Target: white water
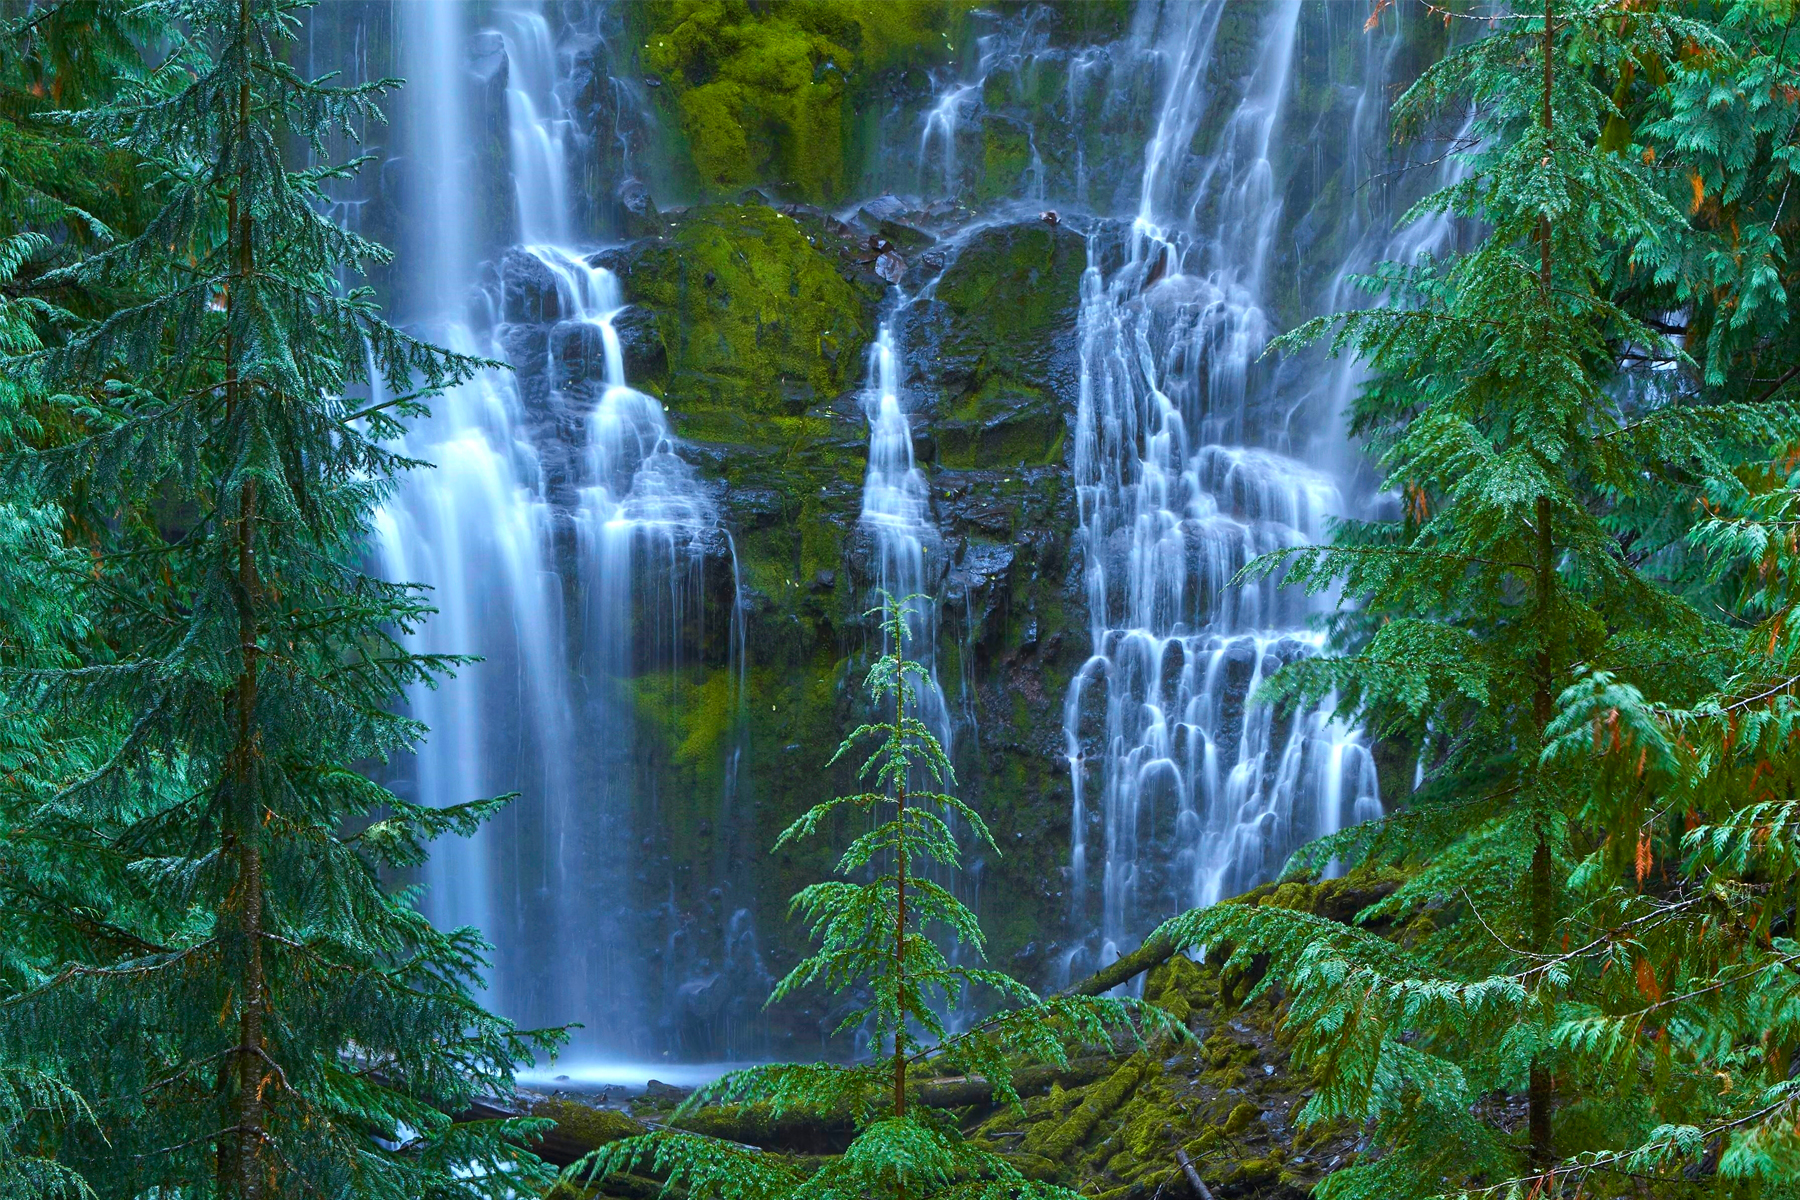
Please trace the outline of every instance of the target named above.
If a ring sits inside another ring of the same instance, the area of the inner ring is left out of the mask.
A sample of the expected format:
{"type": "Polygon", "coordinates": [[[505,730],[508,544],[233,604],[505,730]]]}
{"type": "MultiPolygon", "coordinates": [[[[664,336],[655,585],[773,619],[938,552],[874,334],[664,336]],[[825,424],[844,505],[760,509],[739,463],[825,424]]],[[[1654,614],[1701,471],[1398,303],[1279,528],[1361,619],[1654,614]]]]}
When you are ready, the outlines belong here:
{"type": "MultiPolygon", "coordinates": [[[[1354,381],[1349,367],[1328,367],[1325,384],[1283,381],[1259,358],[1278,328],[1269,308],[1270,262],[1284,214],[1275,154],[1283,144],[1301,4],[1287,0],[1263,12],[1252,75],[1228,95],[1208,89],[1206,68],[1227,5],[1215,1],[1160,6],[1139,30],[1170,63],[1123,264],[1107,278],[1091,265],[1082,284],[1080,395],[1073,455],[1094,653],[1072,683],[1063,720],[1072,781],[1072,923],[1098,932],[1071,955],[1071,971],[1112,960],[1168,914],[1223,898],[1271,877],[1296,845],[1381,812],[1375,766],[1360,733],[1331,717],[1332,700],[1285,715],[1246,700],[1281,663],[1318,652],[1322,640],[1309,621],[1317,607],[1273,580],[1233,588],[1231,578],[1257,555],[1321,538],[1345,504],[1330,471],[1346,457],[1331,434],[1354,381]],[[1197,159],[1187,148],[1227,103],[1212,153],[1197,159]]],[[[1366,63],[1354,128],[1379,118],[1381,63],[1366,63]]],[[[1373,249],[1357,238],[1357,260],[1345,264],[1321,308],[1345,304],[1343,280],[1373,249]]],[[[1090,264],[1103,260],[1099,233],[1090,244],[1090,264]]]]}
{"type": "MultiPolygon", "coordinates": [[[[377,550],[385,576],[429,583],[440,612],[412,641],[412,650],[481,655],[452,687],[411,691],[410,710],[432,729],[403,786],[422,802],[440,806],[516,789],[521,796],[501,818],[475,837],[438,843],[424,872],[426,912],[440,925],[476,925],[496,946],[491,986],[499,1010],[526,1022],[585,1022],[587,1046],[640,1054],[654,985],[645,983],[644,915],[657,907],[637,880],[640,807],[635,768],[638,679],[674,689],[704,632],[704,579],[708,557],[732,561],[712,498],[678,449],[661,402],[631,387],[614,318],[624,305],[617,279],[572,243],[567,115],[558,88],[567,69],[541,5],[508,5],[493,15],[506,53],[509,158],[519,251],[473,307],[527,324],[468,322],[464,287],[478,276],[470,200],[441,167],[469,156],[465,100],[471,9],[459,4],[397,5],[410,63],[425,84],[408,133],[435,161],[417,159],[408,180],[409,219],[428,223],[428,241],[444,253],[412,265],[438,309],[425,322],[455,349],[512,362],[512,372],[488,372],[435,401],[433,417],[408,433],[403,450],[436,466],[412,473],[377,518],[377,550]],[[572,487],[557,485],[535,439],[565,439],[569,422],[585,451],[557,470],[573,471],[572,487]]],[[[733,602],[729,643],[741,666],[741,625],[733,602]]]]}
{"type": "Polygon", "coordinates": [[[927,480],[915,460],[910,416],[902,408],[900,393],[900,358],[890,323],[884,323],[870,352],[869,375],[863,401],[871,435],[860,522],[873,540],[876,593],[870,597],[871,608],[879,604],[881,592],[903,603],[909,636],[900,651],[927,667],[928,679],[915,682],[919,717],[934,734],[948,757],[953,753],[953,732],[948,707],[936,670],[940,612],[928,570],[944,553],[940,535],[932,518],[927,480]]]}

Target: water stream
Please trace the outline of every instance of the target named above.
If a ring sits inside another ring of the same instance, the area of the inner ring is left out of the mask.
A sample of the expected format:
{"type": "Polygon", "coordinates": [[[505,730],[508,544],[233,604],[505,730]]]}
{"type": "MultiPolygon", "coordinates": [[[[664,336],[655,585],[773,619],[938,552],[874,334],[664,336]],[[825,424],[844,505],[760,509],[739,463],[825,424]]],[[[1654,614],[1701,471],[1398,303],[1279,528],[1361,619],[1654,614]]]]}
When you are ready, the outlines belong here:
{"type": "MultiPolygon", "coordinates": [[[[1063,977],[1110,961],[1166,916],[1266,881],[1299,843],[1381,811],[1375,754],[1323,703],[1282,714],[1248,699],[1275,668],[1320,650],[1322,599],[1232,579],[1255,555],[1326,537],[1331,519],[1380,505],[1340,430],[1360,376],[1347,364],[1263,357],[1269,339],[1300,318],[1358,302],[1352,277],[1381,258],[1424,254],[1456,234],[1447,221],[1394,230],[1394,214],[1423,184],[1387,179],[1386,103],[1410,53],[1389,19],[1372,31],[1331,3],[1139,0],[1128,27],[1099,40],[1071,38],[1043,5],[972,15],[969,40],[920,94],[868,115],[878,141],[862,178],[891,211],[933,220],[940,271],[990,223],[1059,218],[1085,240],[1087,263],[1056,401],[1068,423],[1053,469],[1073,494],[1067,594],[1067,685],[1035,700],[1050,717],[1042,749],[1005,742],[1020,696],[983,693],[1000,677],[977,630],[973,559],[1012,562],[1011,552],[955,527],[941,497],[987,483],[937,461],[932,425],[945,406],[918,383],[927,348],[906,346],[908,304],[935,301],[928,280],[890,289],[860,391],[845,391],[868,436],[860,492],[841,518],[862,590],[912,598],[908,654],[929,667],[918,710],[979,791],[994,755],[1035,753],[1069,788],[1051,802],[1071,823],[1056,838],[1063,928],[1039,931],[1063,977]]],[[[723,451],[681,440],[663,400],[632,385],[627,293],[600,250],[625,238],[624,208],[674,144],[644,97],[658,85],[612,51],[625,26],[615,4],[518,2],[483,8],[453,2],[391,5],[399,68],[409,79],[387,174],[399,183],[397,315],[458,349],[508,363],[439,399],[402,448],[435,467],[411,474],[379,515],[375,551],[387,576],[430,584],[439,614],[411,641],[417,651],[479,655],[450,686],[408,696],[431,739],[393,778],[400,793],[435,806],[517,791],[516,803],[476,837],[441,842],[423,873],[425,910],[440,923],[477,925],[496,945],[488,999],[523,1023],[578,1022],[585,1061],[735,1059],[761,1052],[758,1008],[772,976],[749,892],[769,885],[746,833],[774,821],[748,779],[810,746],[758,744],[742,714],[764,654],[747,630],[768,609],[738,565],[745,532],[727,502],[723,451]],[[724,727],[721,778],[669,767],[689,727],[724,727]],[[714,839],[675,866],[670,845],[697,828],[714,839]]],[[[830,653],[855,665],[858,648],[839,631],[830,653]]],[[[813,635],[785,616],[785,643],[813,635]]]]}
{"type": "Polygon", "coordinates": [[[490,32],[473,26],[467,5],[397,5],[402,31],[427,88],[411,134],[447,162],[464,156],[466,88],[481,82],[468,63],[498,36],[503,62],[515,242],[483,276],[470,206],[435,177],[408,191],[439,255],[414,257],[416,293],[437,301],[417,318],[459,350],[509,362],[437,400],[433,418],[408,434],[405,451],[436,466],[412,475],[378,517],[378,554],[386,575],[430,584],[440,613],[415,639],[415,650],[480,655],[450,687],[413,690],[408,703],[433,732],[404,783],[414,797],[438,806],[516,790],[520,798],[481,834],[439,845],[425,870],[424,910],[441,924],[475,924],[496,944],[489,999],[523,1023],[584,1023],[576,1042],[592,1054],[645,1055],[656,1036],[654,1007],[693,980],[678,960],[661,979],[644,970],[660,911],[632,849],[656,821],[655,797],[645,795],[635,734],[646,701],[678,709],[688,667],[721,624],[728,653],[741,663],[742,630],[732,553],[710,490],[680,455],[661,402],[630,386],[614,317],[624,306],[617,279],[577,243],[569,191],[573,130],[563,94],[573,55],[554,35],[541,5],[501,7],[490,32]],[[710,603],[720,569],[732,573],[722,611],[710,603]]]}

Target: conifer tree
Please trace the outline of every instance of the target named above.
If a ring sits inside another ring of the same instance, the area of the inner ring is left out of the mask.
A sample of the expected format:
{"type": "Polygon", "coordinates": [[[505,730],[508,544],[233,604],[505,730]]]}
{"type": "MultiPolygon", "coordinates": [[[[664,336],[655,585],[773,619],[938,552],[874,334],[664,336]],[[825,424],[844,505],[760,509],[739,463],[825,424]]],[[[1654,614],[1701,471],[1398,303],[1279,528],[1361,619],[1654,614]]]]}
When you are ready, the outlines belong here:
{"type": "MultiPolygon", "coordinates": [[[[154,26],[117,6],[79,1],[55,5],[0,4],[0,230],[0,356],[10,359],[43,350],[40,334],[52,331],[74,311],[103,312],[107,298],[52,279],[54,271],[142,219],[141,192],[129,161],[57,121],[57,113],[91,107],[114,96],[120,83],[143,73],[135,42],[152,37],[154,26]]],[[[53,888],[70,849],[33,817],[35,784],[94,767],[87,732],[105,723],[104,714],[58,730],[37,711],[33,684],[9,670],[0,677],[0,911],[0,996],[14,993],[42,967],[78,953],[90,932],[60,921],[35,921],[32,899],[53,888]]],[[[63,543],[55,497],[35,495],[11,477],[0,490],[0,668],[70,667],[77,661],[68,649],[92,635],[77,590],[83,573],[78,553],[63,543]]],[[[57,1039],[41,1046],[0,1048],[0,1193],[22,1197],[91,1195],[80,1174],[59,1160],[44,1126],[88,1124],[93,1111],[67,1081],[66,1066],[85,1051],[74,1041],[57,1039]]],[[[0,444],[54,440],[61,431],[40,423],[44,408],[13,372],[0,372],[0,444]]]]}
{"type": "Polygon", "coordinates": [[[564,1176],[583,1184],[643,1163],[697,1200],[901,1197],[1073,1197],[1067,1189],[1025,1179],[1005,1158],[965,1142],[952,1119],[915,1102],[909,1073],[922,1068],[984,1076],[1002,1101],[1017,1102],[1011,1072],[1024,1059],[1066,1065],[1070,1049],[1174,1028],[1157,1009],[1110,997],[1060,996],[1041,999],[1003,972],[956,963],[944,941],[980,956],[984,941],[975,915],[925,868],[955,869],[960,860],[957,826],[994,853],[999,852],[981,816],[950,792],[955,774],[939,742],[917,713],[918,689],[929,669],[904,655],[913,600],[885,596],[879,612],[886,650],[869,670],[865,686],[878,718],[853,730],[838,747],[833,764],[867,743],[873,746],[857,774],[867,790],[814,805],[783,832],[776,846],[817,835],[845,815],[874,820],[846,846],[836,866],[842,878],[811,884],[793,896],[792,910],[808,922],[819,947],[776,985],[770,1004],[815,984],[859,1000],[836,1032],[862,1031],[870,1058],[860,1063],[775,1064],[733,1073],[688,1099],[676,1119],[707,1103],[763,1105],[772,1119],[791,1112],[850,1118],[858,1132],[843,1154],[810,1169],[706,1135],[664,1129],[601,1147],[564,1176]],[[1008,1006],[961,1033],[950,1034],[942,1014],[961,1006],[971,985],[986,988],[1008,1006]]]}
{"type": "Polygon", "coordinates": [[[555,1039],[516,1031],[474,998],[485,947],[475,930],[436,931],[380,873],[417,864],[431,836],[471,830],[500,800],[433,811],[400,801],[358,769],[411,747],[425,731],[395,711],[405,686],[441,677],[455,660],[410,655],[396,637],[429,613],[417,587],[375,580],[360,568],[369,518],[405,461],[383,446],[430,395],[481,368],[385,324],[368,289],[342,290],[338,276],[387,255],[324,217],[322,185],[361,164],[291,169],[290,148],[357,134],[395,80],[351,88],[298,76],[286,60],[304,5],[285,0],[159,0],[130,10],[161,35],[166,57],[100,106],[62,115],[105,156],[126,156],[154,187],[154,206],[138,230],[94,232],[69,260],[35,274],[38,291],[104,301],[30,308],[30,340],[8,324],[8,486],[61,505],[56,516],[8,514],[4,532],[27,568],[0,581],[48,600],[39,620],[11,622],[0,685],[34,720],[5,726],[6,923],[26,937],[4,964],[0,1064],[50,1065],[59,1105],[12,1103],[21,1091],[0,1092],[0,1117],[20,1145],[54,1146],[55,1163],[103,1196],[502,1196],[532,1184],[542,1167],[520,1145],[532,1123],[453,1121],[477,1092],[506,1093],[514,1066],[555,1039]],[[374,382],[397,400],[357,402],[374,382]]]}
{"type": "MultiPolygon", "coordinates": [[[[1423,783],[1390,817],[1311,846],[1296,865],[1393,863],[1409,872],[1398,892],[1363,915],[1415,921],[1398,941],[1301,914],[1231,905],[1183,915],[1162,931],[1182,945],[1230,945],[1237,959],[1267,953],[1289,997],[1288,1026],[1323,1081],[1305,1117],[1373,1119],[1378,1151],[1323,1184],[1327,1197],[1553,1192],[1569,1167],[1600,1191],[1677,1146],[1691,1152],[1720,1131],[1671,1122],[1701,1095],[1708,1060],[1742,1060],[1755,1016],[1683,1021],[1659,979],[1684,978],[1701,1004],[1730,1003],[1710,979],[1735,952],[1699,931],[1722,918],[1743,929],[1746,912],[1696,900],[1727,881],[1695,855],[1666,898],[1646,896],[1658,838],[1695,809],[1675,799],[1729,755],[1729,735],[1710,760],[1684,728],[1731,705],[1735,632],[1705,600],[1720,581],[1697,554],[1738,536],[1717,528],[1689,537],[1702,493],[1737,490],[1755,457],[1800,439],[1800,415],[1791,399],[1719,387],[1733,350],[1770,347],[1753,333],[1783,323],[1778,282],[1753,262],[1720,262],[1670,185],[1704,187],[1708,155],[1739,183],[1758,153],[1784,191],[1788,153],[1747,121],[1737,146],[1706,145],[1706,116],[1745,68],[1735,45],[1748,5],[1708,13],[1559,0],[1533,13],[1495,13],[1481,36],[1427,70],[1395,109],[1402,133],[1463,105],[1475,111],[1466,177],[1418,206],[1467,220],[1471,247],[1444,260],[1382,266],[1369,282],[1382,306],[1318,321],[1279,343],[1288,348],[1336,329],[1332,348],[1360,355],[1374,374],[1351,416],[1400,502],[1395,520],[1339,523],[1330,546],[1285,551],[1251,565],[1250,576],[1285,569],[1292,585],[1342,588],[1337,653],[1284,667],[1267,689],[1272,700],[1338,697],[1340,712],[1418,750],[1423,783]],[[1646,362],[1651,386],[1629,387],[1622,368],[1646,362]]],[[[1779,257],[1767,230],[1734,230],[1754,256],[1779,257]]],[[[1732,836],[1694,832],[1690,850],[1732,836]]],[[[1753,87],[1770,95],[1767,61],[1753,87]]]]}

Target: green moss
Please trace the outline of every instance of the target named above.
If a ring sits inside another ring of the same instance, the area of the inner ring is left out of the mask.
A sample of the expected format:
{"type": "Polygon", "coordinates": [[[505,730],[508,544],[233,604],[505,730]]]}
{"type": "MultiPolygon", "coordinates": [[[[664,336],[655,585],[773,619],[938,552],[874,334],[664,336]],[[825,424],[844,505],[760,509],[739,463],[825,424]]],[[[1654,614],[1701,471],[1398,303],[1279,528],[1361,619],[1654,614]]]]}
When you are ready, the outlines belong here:
{"type": "Polygon", "coordinates": [[[979,316],[985,341],[998,349],[1037,341],[1047,333],[1072,323],[1079,298],[1079,281],[1086,264],[1086,240],[1062,226],[1032,223],[999,227],[972,240],[941,277],[934,295],[960,316],[979,316]]]}
{"type": "Polygon", "coordinates": [[[538,1101],[531,1106],[530,1116],[555,1120],[557,1133],[588,1148],[594,1148],[647,1132],[646,1127],[619,1110],[598,1108],[568,1100],[552,1098],[538,1101]]]}
{"type": "Polygon", "coordinates": [[[716,669],[696,684],[661,675],[640,677],[635,681],[639,728],[659,730],[670,745],[670,759],[680,767],[704,773],[711,773],[740,711],[735,679],[730,671],[716,669]]]}
{"type": "Polygon", "coordinates": [[[1058,1161],[1065,1160],[1086,1141],[1096,1124],[1120,1106],[1144,1077],[1148,1064],[1144,1055],[1138,1054],[1130,1059],[1106,1079],[1080,1090],[1083,1094],[1082,1102],[1065,1120],[1055,1124],[1045,1123],[1034,1127],[1025,1137],[1024,1150],[1058,1161]]]}
{"type": "Polygon", "coordinates": [[[1222,1174],[1221,1182],[1234,1188],[1247,1189],[1278,1181],[1281,1175],[1282,1164],[1278,1156],[1271,1155],[1263,1158],[1244,1160],[1231,1165],[1222,1174]]]}
{"type": "Polygon", "coordinates": [[[1236,1068],[1248,1065],[1258,1058],[1258,1050],[1254,1045],[1237,1041],[1222,1026],[1214,1030],[1202,1045],[1202,1051],[1210,1065],[1216,1069],[1236,1068]]]}
{"type": "Polygon", "coordinates": [[[685,435],[717,440],[768,441],[772,435],[823,433],[823,421],[791,430],[766,424],[768,417],[802,418],[806,408],[849,387],[871,332],[870,312],[877,297],[866,296],[817,251],[794,220],[762,205],[725,205],[691,210],[671,237],[637,244],[625,272],[629,298],[652,309],[669,360],[666,380],[645,382],[664,391],[685,435]]]}
{"type": "Polygon", "coordinates": [[[1028,132],[1013,121],[998,117],[989,117],[982,124],[983,152],[983,174],[977,196],[983,201],[1010,194],[1017,189],[1030,166],[1031,152],[1028,132]]]}
{"type": "Polygon", "coordinates": [[[954,469],[997,468],[1058,463],[1065,428],[1060,405],[1037,389],[1023,387],[1001,378],[992,378],[978,391],[965,396],[951,419],[940,421],[934,427],[940,463],[954,469]]]}
{"type": "Polygon", "coordinates": [[[1246,1102],[1241,1102],[1232,1109],[1224,1124],[1224,1132],[1230,1136],[1240,1136],[1260,1121],[1260,1112],[1256,1105],[1246,1102]]]}
{"type": "MultiPolygon", "coordinates": [[[[1159,1006],[1181,1023],[1186,1023],[1194,1010],[1207,1000],[1206,980],[1196,964],[1183,954],[1177,954],[1150,972],[1146,979],[1144,997],[1147,1002],[1159,1006]]],[[[1216,987],[1211,996],[1216,998],[1216,987]]]]}
{"type": "Polygon", "coordinates": [[[650,0],[632,8],[642,64],[662,80],[688,149],[696,181],[706,192],[727,193],[752,183],[769,184],[796,198],[819,202],[843,198],[865,127],[856,117],[883,71],[946,61],[956,26],[971,5],[966,0],[650,0]]]}

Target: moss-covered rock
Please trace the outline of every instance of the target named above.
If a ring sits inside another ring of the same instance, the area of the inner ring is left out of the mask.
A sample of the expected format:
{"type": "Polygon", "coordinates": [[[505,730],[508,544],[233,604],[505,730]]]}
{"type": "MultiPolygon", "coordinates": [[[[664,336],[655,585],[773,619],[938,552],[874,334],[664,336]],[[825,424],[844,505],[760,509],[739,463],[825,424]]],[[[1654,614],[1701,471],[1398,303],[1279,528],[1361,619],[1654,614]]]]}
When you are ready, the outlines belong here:
{"type": "Polygon", "coordinates": [[[641,64],[655,81],[682,134],[696,184],[705,192],[722,195],[752,184],[768,185],[787,197],[810,201],[840,200],[857,176],[866,128],[857,118],[884,73],[935,64],[949,57],[954,28],[971,5],[963,0],[649,0],[632,7],[641,64]]]}
{"type": "Polygon", "coordinates": [[[1081,276],[1086,266],[1086,240],[1065,225],[1039,220],[983,228],[970,234],[938,282],[934,295],[954,319],[944,351],[966,357],[983,380],[996,374],[1040,385],[1069,382],[1076,358],[1065,337],[1074,331],[1079,305],[1081,276]]]}
{"type": "Polygon", "coordinates": [[[914,357],[914,382],[940,404],[932,426],[938,461],[951,468],[993,468],[1060,463],[1079,373],[1075,332],[1082,274],[1086,267],[1086,240],[1063,225],[1033,221],[986,227],[968,234],[937,281],[932,298],[913,305],[907,314],[904,335],[914,357]]]}
{"type": "MultiPolygon", "coordinates": [[[[628,298],[651,312],[662,344],[665,374],[632,381],[666,398],[681,434],[705,441],[770,441],[769,416],[799,418],[813,405],[837,395],[860,377],[863,351],[873,332],[873,312],[881,291],[865,282],[847,277],[793,217],[759,203],[692,208],[673,223],[669,235],[640,241],[606,260],[619,269],[628,298]]],[[[654,366],[657,356],[645,352],[641,360],[654,366]]]]}

